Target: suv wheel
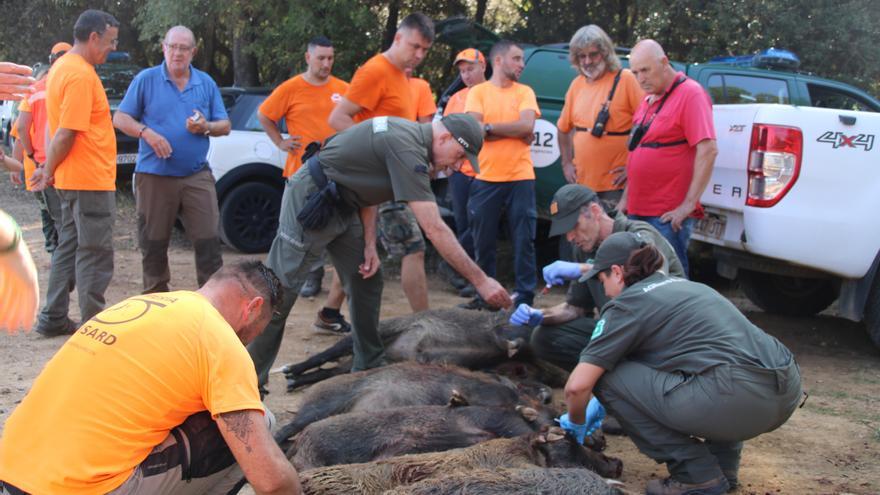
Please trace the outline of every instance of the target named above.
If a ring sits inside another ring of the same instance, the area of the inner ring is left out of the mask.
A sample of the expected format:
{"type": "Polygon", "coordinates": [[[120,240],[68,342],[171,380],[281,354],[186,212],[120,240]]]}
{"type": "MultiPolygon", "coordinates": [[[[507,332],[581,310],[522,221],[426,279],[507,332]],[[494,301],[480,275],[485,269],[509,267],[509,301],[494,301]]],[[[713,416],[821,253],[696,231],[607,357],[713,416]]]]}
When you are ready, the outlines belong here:
{"type": "Polygon", "coordinates": [[[838,288],[832,280],[795,277],[763,273],[741,269],[739,279],[741,288],[748,299],[765,311],[771,313],[793,316],[811,316],[822,311],[832,304],[838,298],[838,288]]]}
{"type": "Polygon", "coordinates": [[[244,253],[260,253],[268,251],[277,231],[282,192],[270,185],[262,182],[245,182],[237,186],[227,193],[222,201],[220,209],[220,235],[224,243],[244,253]]]}

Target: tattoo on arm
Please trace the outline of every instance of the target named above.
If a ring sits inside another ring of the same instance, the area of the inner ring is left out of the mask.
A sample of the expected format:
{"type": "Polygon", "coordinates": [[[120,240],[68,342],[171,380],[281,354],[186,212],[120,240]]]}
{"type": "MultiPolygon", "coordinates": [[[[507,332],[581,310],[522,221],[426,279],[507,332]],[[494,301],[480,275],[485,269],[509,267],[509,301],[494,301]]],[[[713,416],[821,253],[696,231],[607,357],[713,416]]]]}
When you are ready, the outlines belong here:
{"type": "Polygon", "coordinates": [[[232,433],[242,442],[249,453],[253,450],[250,444],[254,423],[250,416],[250,411],[234,411],[218,415],[223,421],[228,431],[232,433]]]}

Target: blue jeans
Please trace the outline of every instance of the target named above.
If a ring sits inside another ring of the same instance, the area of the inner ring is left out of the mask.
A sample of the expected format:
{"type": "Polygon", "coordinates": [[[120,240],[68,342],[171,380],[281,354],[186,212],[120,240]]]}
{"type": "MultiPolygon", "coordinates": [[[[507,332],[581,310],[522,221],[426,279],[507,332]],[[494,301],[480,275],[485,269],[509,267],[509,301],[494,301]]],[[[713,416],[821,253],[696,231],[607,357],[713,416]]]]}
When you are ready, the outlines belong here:
{"type": "Polygon", "coordinates": [[[688,242],[691,236],[695,220],[692,216],[682,221],[682,228],[677,232],[672,229],[671,223],[661,221],[659,216],[628,215],[630,219],[643,221],[648,223],[654,227],[663,237],[667,239],[674,249],[682,265],[685,274],[689,276],[689,269],[687,253],[688,242]]]}
{"type": "Polygon", "coordinates": [[[470,187],[474,178],[458,172],[453,172],[448,179],[448,183],[450,188],[452,204],[457,236],[459,242],[469,256],[474,259],[474,242],[468,214],[468,204],[470,193],[470,187]]]}
{"type": "Polygon", "coordinates": [[[514,251],[515,290],[528,298],[533,297],[537,281],[535,250],[534,242],[537,216],[535,200],[535,180],[527,180],[508,182],[490,182],[474,179],[471,184],[468,208],[474,242],[476,262],[485,273],[491,277],[496,277],[497,238],[502,213],[506,213],[509,235],[514,251]]]}

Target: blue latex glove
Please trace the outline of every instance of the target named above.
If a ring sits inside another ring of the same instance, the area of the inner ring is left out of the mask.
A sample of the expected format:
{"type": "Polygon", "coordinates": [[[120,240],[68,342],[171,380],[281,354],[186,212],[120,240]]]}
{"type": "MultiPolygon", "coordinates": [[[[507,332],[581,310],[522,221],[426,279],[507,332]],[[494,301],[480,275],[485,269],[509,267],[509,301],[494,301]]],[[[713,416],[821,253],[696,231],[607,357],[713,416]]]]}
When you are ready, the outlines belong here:
{"type": "Polygon", "coordinates": [[[568,413],[566,413],[556,419],[561,428],[562,428],[573,435],[579,444],[583,445],[584,442],[587,435],[587,425],[574,423],[570,421],[568,413]]]}
{"type": "Polygon", "coordinates": [[[585,413],[586,417],[585,425],[587,429],[587,435],[592,435],[593,432],[601,427],[602,422],[606,415],[606,411],[596,397],[593,397],[589,402],[585,413]]]}
{"type": "Polygon", "coordinates": [[[541,324],[543,320],[543,313],[541,310],[535,309],[526,304],[520,304],[511,316],[509,322],[514,325],[527,326],[533,327],[541,324]]]}
{"type": "Polygon", "coordinates": [[[543,275],[545,282],[549,285],[561,285],[570,280],[576,280],[582,276],[581,268],[581,264],[572,262],[562,261],[556,261],[551,264],[543,267],[543,275]]]}

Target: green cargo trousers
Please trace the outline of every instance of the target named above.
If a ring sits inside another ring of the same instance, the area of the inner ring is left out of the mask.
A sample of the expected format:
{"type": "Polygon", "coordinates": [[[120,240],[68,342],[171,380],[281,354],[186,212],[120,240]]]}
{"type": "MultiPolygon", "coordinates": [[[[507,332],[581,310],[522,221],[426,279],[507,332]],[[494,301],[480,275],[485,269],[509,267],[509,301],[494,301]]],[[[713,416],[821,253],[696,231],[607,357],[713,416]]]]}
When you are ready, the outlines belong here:
{"type": "Polygon", "coordinates": [[[309,273],[326,250],[342,282],[348,298],[353,340],[353,372],[380,366],[384,353],[384,348],[378,333],[378,326],[383,285],[381,270],[366,280],[358,272],[359,265],[363,263],[365,242],[363,227],[356,211],[347,215],[335,213],[323,230],[304,230],[296,218],[310,194],[318,190],[308,171],[308,167],[302,167],[287,182],[282,200],[278,231],[268,254],[266,265],[274,271],[285,288],[285,297],[266,329],[247,347],[257,370],[260,386],[267,384],[269,371],[278,354],[284,332],[285,322],[309,273]]]}
{"type": "Polygon", "coordinates": [[[666,463],[670,473],[676,480],[686,483],[702,483],[721,476],[736,478],[743,442],[779,427],[789,418],[797,407],[802,395],[800,374],[796,362],[793,357],[785,366],[773,369],[742,365],[721,365],[697,375],[662,372],[635,361],[622,361],[612,370],[605,372],[594,389],[594,393],[610,414],[614,416],[642,453],[661,463],[666,463]]]}

